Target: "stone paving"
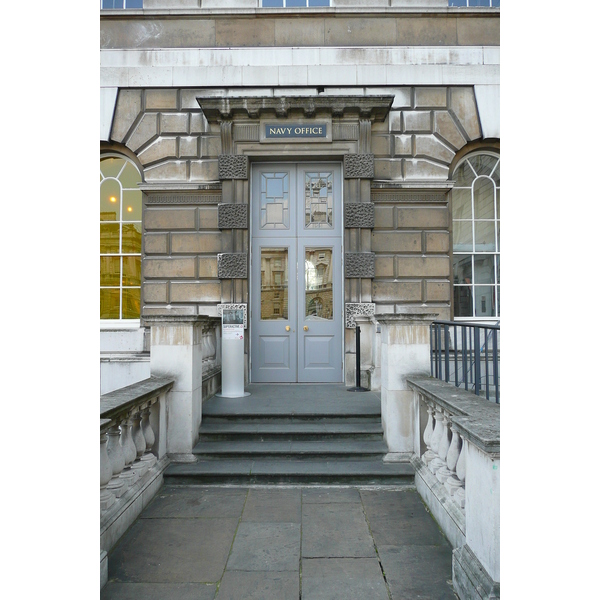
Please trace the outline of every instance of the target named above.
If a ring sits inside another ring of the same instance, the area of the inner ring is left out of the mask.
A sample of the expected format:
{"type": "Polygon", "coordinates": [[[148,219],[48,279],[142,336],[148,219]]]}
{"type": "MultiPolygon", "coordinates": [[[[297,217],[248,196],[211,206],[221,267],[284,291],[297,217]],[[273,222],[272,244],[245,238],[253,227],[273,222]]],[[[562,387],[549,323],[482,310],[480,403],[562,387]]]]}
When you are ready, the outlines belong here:
{"type": "Polygon", "coordinates": [[[101,592],[101,600],[424,600],[456,600],[451,583],[451,547],[414,488],[306,487],[275,486],[245,487],[165,485],[108,556],[109,581],[101,592]]]}

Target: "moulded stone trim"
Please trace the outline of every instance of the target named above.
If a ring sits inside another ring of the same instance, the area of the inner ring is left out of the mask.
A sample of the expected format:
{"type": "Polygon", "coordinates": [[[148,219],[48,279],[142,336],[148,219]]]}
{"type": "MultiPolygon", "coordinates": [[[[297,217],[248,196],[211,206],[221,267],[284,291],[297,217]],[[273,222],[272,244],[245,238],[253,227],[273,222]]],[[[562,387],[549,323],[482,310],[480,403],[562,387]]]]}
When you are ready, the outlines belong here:
{"type": "Polygon", "coordinates": [[[346,154],[344,157],[344,176],[346,179],[353,178],[374,178],[374,154],[346,154]]]}
{"type": "Polygon", "coordinates": [[[222,318],[223,310],[224,308],[231,309],[238,309],[236,310],[243,309],[243,323],[244,329],[247,329],[247,304],[236,304],[230,303],[232,304],[226,303],[228,304],[217,304],[217,315],[222,318]]]}
{"type": "Polygon", "coordinates": [[[248,205],[244,204],[237,204],[223,203],[218,205],[218,225],[219,229],[248,229],[248,205]]]}
{"type": "Polygon", "coordinates": [[[345,303],[345,328],[354,328],[356,324],[355,319],[356,316],[375,316],[375,303],[345,303]]]}
{"type": "Polygon", "coordinates": [[[249,161],[247,156],[239,155],[220,154],[218,157],[218,171],[219,179],[248,179],[248,165],[249,161]]]}
{"type": "Polygon", "coordinates": [[[222,198],[221,194],[169,194],[167,195],[148,195],[145,202],[152,205],[159,204],[217,204],[221,202],[222,198]]]}
{"type": "Polygon", "coordinates": [[[218,271],[218,279],[237,278],[247,278],[247,272],[248,258],[246,253],[217,253],[218,271]]]}
{"type": "Polygon", "coordinates": [[[366,252],[362,253],[345,253],[345,275],[349,278],[373,278],[375,275],[375,253],[371,252],[366,252]]]}
{"type": "Polygon", "coordinates": [[[375,215],[374,204],[372,203],[361,202],[359,203],[346,204],[344,207],[344,222],[345,228],[374,228],[375,224],[375,215]]]}

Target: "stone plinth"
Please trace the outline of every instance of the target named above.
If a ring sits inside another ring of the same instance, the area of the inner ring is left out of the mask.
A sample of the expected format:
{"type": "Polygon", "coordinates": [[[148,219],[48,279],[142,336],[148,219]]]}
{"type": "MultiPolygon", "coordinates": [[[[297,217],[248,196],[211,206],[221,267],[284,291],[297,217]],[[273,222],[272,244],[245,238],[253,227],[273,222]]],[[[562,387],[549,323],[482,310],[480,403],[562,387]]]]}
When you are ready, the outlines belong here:
{"type": "Polygon", "coordinates": [[[381,325],[381,401],[382,425],[389,452],[411,455],[419,442],[414,425],[415,421],[413,393],[406,380],[408,375],[419,373],[428,375],[430,367],[430,340],[429,325],[438,315],[428,313],[424,314],[383,314],[375,316],[381,325]]]}
{"type": "Polygon", "coordinates": [[[172,377],[175,381],[172,389],[167,396],[166,425],[167,436],[166,449],[171,460],[178,462],[196,462],[192,450],[198,439],[198,432],[202,417],[202,327],[208,317],[188,316],[161,317],[156,316],[145,319],[147,324],[151,326],[151,354],[150,365],[152,375],[172,377]]]}

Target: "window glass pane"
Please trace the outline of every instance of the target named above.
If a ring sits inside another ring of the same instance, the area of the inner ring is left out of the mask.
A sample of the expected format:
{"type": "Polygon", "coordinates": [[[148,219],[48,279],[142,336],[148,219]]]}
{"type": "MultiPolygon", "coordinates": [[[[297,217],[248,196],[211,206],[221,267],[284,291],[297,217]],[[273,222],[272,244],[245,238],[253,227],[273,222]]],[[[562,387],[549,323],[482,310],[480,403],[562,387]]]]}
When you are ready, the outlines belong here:
{"type": "Polygon", "coordinates": [[[330,0],[309,0],[309,4],[307,5],[314,7],[329,7],[330,5],[330,0]]]}
{"type": "Polygon", "coordinates": [[[140,315],[140,288],[125,288],[122,290],[123,302],[123,312],[122,319],[139,319],[140,315]]]}
{"type": "Polygon", "coordinates": [[[496,261],[497,271],[496,273],[497,277],[497,282],[499,285],[500,281],[500,255],[496,255],[496,261]]]}
{"type": "Polygon", "coordinates": [[[287,320],[288,316],[288,252],[287,248],[267,248],[261,248],[261,320],[273,320],[282,319],[287,320]]]}
{"type": "Polygon", "coordinates": [[[306,0],[287,0],[286,5],[288,7],[306,7],[306,0]]]}
{"type": "Polygon", "coordinates": [[[123,212],[122,221],[141,221],[142,217],[142,194],[141,190],[123,190],[123,212]]]}
{"type": "Polygon", "coordinates": [[[473,202],[475,215],[475,219],[495,219],[494,208],[494,185],[492,181],[485,177],[477,179],[473,185],[473,202]]]}
{"type": "Polygon", "coordinates": [[[323,173],[306,173],[305,180],[305,229],[314,229],[333,228],[333,172],[325,172],[323,173]]]}
{"type": "Polygon", "coordinates": [[[497,221],[497,238],[498,252],[500,252],[500,237],[501,239],[500,230],[500,221],[497,221]]]}
{"type": "Polygon", "coordinates": [[[457,317],[468,317],[473,316],[472,297],[472,286],[458,285],[460,286],[454,285],[454,315],[457,317]]]}
{"type": "Polygon", "coordinates": [[[472,284],[472,268],[471,255],[466,256],[462,255],[454,255],[453,262],[454,284],[472,284]]]}
{"type": "Polygon", "coordinates": [[[496,250],[495,237],[495,225],[494,221],[475,221],[475,252],[492,252],[496,250]]]}
{"type": "Polygon", "coordinates": [[[125,161],[123,159],[112,157],[101,159],[100,165],[101,167],[101,173],[106,177],[117,177],[121,171],[124,165],[125,161]]]}
{"type": "Polygon", "coordinates": [[[101,319],[119,319],[120,317],[119,311],[120,301],[120,289],[112,289],[100,288],[100,315],[101,319]]]}
{"type": "Polygon", "coordinates": [[[100,221],[118,221],[120,218],[120,205],[121,189],[118,181],[114,179],[106,179],[101,183],[100,190],[100,221]]]}
{"type": "Polygon", "coordinates": [[[332,262],[332,247],[322,248],[305,248],[305,317],[309,320],[333,320],[333,315],[332,262]]]}
{"type": "Polygon", "coordinates": [[[138,189],[138,184],[140,181],[140,176],[138,171],[133,164],[128,162],[125,166],[119,177],[119,179],[123,187],[126,188],[138,189]]]}
{"type": "Polygon", "coordinates": [[[494,255],[476,255],[474,258],[474,267],[475,271],[474,276],[474,282],[476,285],[481,284],[494,284],[494,255]]]}
{"type": "Polygon", "coordinates": [[[141,256],[123,256],[123,275],[122,286],[141,286],[141,256]]]}
{"type": "Polygon", "coordinates": [[[497,219],[500,219],[500,191],[499,187],[496,191],[496,203],[497,219]]]}
{"type": "Polygon", "coordinates": [[[130,9],[139,8],[143,8],[143,0],[127,0],[126,3],[126,8],[130,9]]]}
{"type": "Polygon", "coordinates": [[[495,297],[493,293],[493,286],[475,286],[475,316],[479,317],[490,316],[495,316],[495,297]]]}
{"type": "Polygon", "coordinates": [[[116,256],[102,256],[100,259],[100,286],[120,286],[120,257],[116,256]]]}
{"type": "Polygon", "coordinates": [[[262,6],[265,7],[283,7],[283,0],[262,0],[262,6]]]}
{"type": "Polygon", "coordinates": [[[467,0],[449,0],[448,6],[467,6],[467,0]]]}
{"type": "Polygon", "coordinates": [[[454,251],[468,252],[473,251],[472,226],[472,221],[453,221],[453,247],[454,251]]]}
{"type": "Polygon", "coordinates": [[[137,223],[124,223],[122,227],[122,253],[125,254],[141,253],[141,238],[142,240],[141,224],[137,223]]]}
{"type": "Polygon", "coordinates": [[[260,202],[260,225],[261,229],[289,229],[289,173],[261,173],[260,202]]]}
{"type": "Polygon", "coordinates": [[[460,165],[456,171],[454,176],[456,180],[456,187],[466,187],[470,188],[474,179],[475,179],[476,175],[471,167],[468,163],[468,161],[466,161],[460,165]]]}
{"type": "Polygon", "coordinates": [[[117,222],[116,224],[100,224],[100,254],[119,254],[119,234],[120,226],[117,222]]]}
{"type": "Polygon", "coordinates": [[[471,189],[458,189],[454,188],[452,192],[452,211],[454,219],[472,219],[472,201],[471,189]]]}
{"type": "Polygon", "coordinates": [[[492,0],[492,7],[500,7],[500,0],[492,0]]]}
{"type": "Polygon", "coordinates": [[[496,165],[498,158],[495,156],[481,154],[468,159],[472,166],[479,176],[484,175],[489,176],[492,171],[496,165]]]}

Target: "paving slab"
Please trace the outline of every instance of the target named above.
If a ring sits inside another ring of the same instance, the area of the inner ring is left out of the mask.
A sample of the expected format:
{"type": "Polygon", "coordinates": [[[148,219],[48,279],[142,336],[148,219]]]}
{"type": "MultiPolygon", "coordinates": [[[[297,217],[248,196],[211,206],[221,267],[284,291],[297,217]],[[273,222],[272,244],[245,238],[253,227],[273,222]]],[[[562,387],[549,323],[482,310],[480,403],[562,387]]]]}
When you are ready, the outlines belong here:
{"type": "Polygon", "coordinates": [[[302,504],[322,503],[361,503],[361,497],[358,489],[354,488],[304,488],[302,491],[302,504]]]}
{"type": "Polygon", "coordinates": [[[186,583],[176,584],[154,583],[127,583],[109,582],[102,590],[100,596],[100,600],[191,600],[214,600],[217,588],[215,584],[204,584],[186,583]]]}
{"type": "Polygon", "coordinates": [[[456,600],[452,585],[452,548],[448,545],[441,546],[384,546],[378,547],[379,556],[392,596],[394,600],[408,599],[441,600],[456,600]]]}
{"type": "Polygon", "coordinates": [[[302,600],[390,600],[379,562],[376,558],[363,558],[359,559],[345,558],[333,558],[327,559],[322,558],[318,559],[303,559],[302,566],[302,600]]]}
{"type": "Polygon", "coordinates": [[[197,518],[201,517],[208,518],[240,518],[248,491],[244,489],[211,488],[196,486],[177,487],[164,485],[143,513],[140,518],[197,518]]]}
{"type": "Polygon", "coordinates": [[[257,488],[249,490],[242,518],[243,521],[252,522],[270,522],[301,523],[301,510],[302,492],[300,488],[290,489],[260,489],[257,488]]]}
{"type": "Polygon", "coordinates": [[[257,571],[253,572],[235,571],[226,571],[219,589],[218,600],[298,600],[300,583],[298,571],[290,572],[279,572],[257,571]]]}
{"type": "Polygon", "coordinates": [[[375,557],[376,553],[361,504],[348,503],[324,504],[303,504],[302,511],[302,557],[375,557]]]}
{"type": "Polygon", "coordinates": [[[245,571],[290,571],[299,570],[301,527],[299,523],[264,523],[242,522],[239,526],[227,566],[228,571],[238,570],[245,571]]]}
{"type": "Polygon", "coordinates": [[[217,582],[222,576],[239,520],[233,518],[187,519],[167,518],[169,519],[138,519],[124,535],[120,543],[109,557],[108,574],[110,580],[125,582],[200,583],[217,582]]]}

